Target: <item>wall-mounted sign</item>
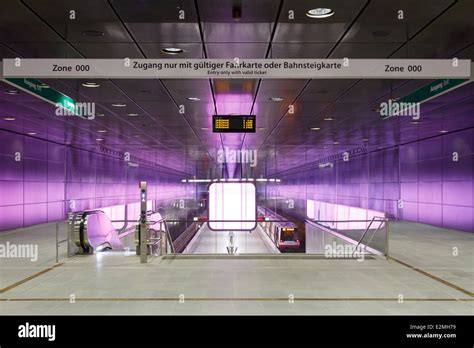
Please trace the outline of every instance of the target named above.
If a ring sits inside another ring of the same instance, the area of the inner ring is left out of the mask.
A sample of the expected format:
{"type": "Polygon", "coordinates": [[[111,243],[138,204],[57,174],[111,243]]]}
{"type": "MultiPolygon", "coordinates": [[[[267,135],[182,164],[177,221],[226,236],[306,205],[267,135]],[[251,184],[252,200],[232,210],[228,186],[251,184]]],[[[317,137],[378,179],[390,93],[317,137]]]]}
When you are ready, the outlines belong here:
{"type": "Polygon", "coordinates": [[[256,119],[255,115],[213,115],[213,133],[255,133],[256,129],[256,119]]]}
{"type": "Polygon", "coordinates": [[[384,119],[393,116],[402,115],[414,116],[414,120],[420,118],[419,109],[420,104],[428,101],[449,91],[453,90],[462,86],[471,81],[468,79],[438,79],[427,84],[407,95],[395,101],[390,100],[382,104],[385,106],[386,112],[382,112],[382,107],[380,110],[380,116],[384,119]]]}
{"type": "Polygon", "coordinates": [[[70,97],[52,88],[38,80],[30,78],[6,78],[5,81],[6,82],[45,101],[54,105],[64,108],[72,113],[76,113],[76,102],[70,97]]]}

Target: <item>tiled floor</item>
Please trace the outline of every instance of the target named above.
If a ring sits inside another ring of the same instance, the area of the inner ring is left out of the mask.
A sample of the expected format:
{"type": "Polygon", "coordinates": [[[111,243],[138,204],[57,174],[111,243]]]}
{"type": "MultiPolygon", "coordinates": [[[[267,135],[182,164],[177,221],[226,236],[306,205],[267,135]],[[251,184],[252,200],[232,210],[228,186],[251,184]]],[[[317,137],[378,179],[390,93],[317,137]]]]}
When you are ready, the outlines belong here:
{"type": "MultiPolygon", "coordinates": [[[[77,256],[43,274],[0,294],[0,313],[8,314],[305,314],[333,315],[338,314],[453,314],[474,315],[473,296],[392,260],[376,259],[355,260],[302,258],[276,254],[267,258],[211,257],[192,256],[153,258],[146,264],[141,264],[134,254],[127,255],[123,252],[110,252],[87,256],[77,256]]],[[[392,222],[391,248],[393,257],[472,292],[473,286],[473,260],[474,242],[471,234],[445,230],[423,225],[392,222]],[[451,252],[453,245],[459,245],[459,253],[454,257],[451,252]]],[[[26,260],[8,260],[1,272],[2,286],[17,281],[16,270],[31,270],[26,260]]],[[[32,239],[31,233],[16,233],[1,237],[20,242],[32,239]]],[[[46,252],[42,264],[32,267],[37,271],[52,265],[46,252]]],[[[43,231],[53,227],[40,227],[43,231]]],[[[22,277],[29,272],[22,271],[22,277]]]]}
{"type": "MultiPolygon", "coordinates": [[[[35,262],[28,258],[0,258],[0,289],[54,265],[56,262],[56,223],[50,223],[4,232],[0,232],[0,244],[7,245],[7,243],[18,245],[28,245],[33,244],[37,245],[38,254],[38,258],[35,262]]],[[[58,241],[67,239],[67,232],[66,223],[62,222],[59,225],[58,241]]],[[[58,250],[58,254],[61,259],[65,259],[67,255],[67,243],[60,243],[58,250]]]]}

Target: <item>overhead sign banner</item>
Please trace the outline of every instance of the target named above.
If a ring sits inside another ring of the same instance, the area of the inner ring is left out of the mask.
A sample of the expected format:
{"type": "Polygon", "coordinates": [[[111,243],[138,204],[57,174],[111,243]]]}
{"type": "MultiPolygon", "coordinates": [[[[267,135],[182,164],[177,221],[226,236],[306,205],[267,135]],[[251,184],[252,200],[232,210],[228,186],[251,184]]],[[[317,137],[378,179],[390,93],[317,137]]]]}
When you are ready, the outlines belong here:
{"type": "Polygon", "coordinates": [[[148,78],[181,79],[199,78],[226,79],[232,78],[241,79],[299,79],[338,78],[419,79],[458,78],[471,78],[471,60],[441,59],[289,59],[133,59],[30,59],[17,58],[3,60],[3,76],[13,78],[112,78],[117,79],[148,78]]]}

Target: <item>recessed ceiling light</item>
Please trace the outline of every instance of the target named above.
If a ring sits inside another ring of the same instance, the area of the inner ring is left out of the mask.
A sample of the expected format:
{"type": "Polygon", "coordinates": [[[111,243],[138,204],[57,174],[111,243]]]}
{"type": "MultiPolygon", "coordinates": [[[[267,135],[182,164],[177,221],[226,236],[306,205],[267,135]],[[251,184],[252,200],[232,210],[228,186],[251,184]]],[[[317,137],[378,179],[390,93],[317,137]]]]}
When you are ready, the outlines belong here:
{"type": "Polygon", "coordinates": [[[11,117],[4,117],[3,120],[8,121],[13,121],[17,118],[11,117]]]}
{"type": "Polygon", "coordinates": [[[449,131],[445,130],[440,130],[439,133],[446,133],[449,131]]]}
{"type": "Polygon", "coordinates": [[[320,130],[320,128],[318,127],[312,127],[311,130],[316,131],[316,130],[320,130]]]}
{"type": "Polygon", "coordinates": [[[166,54],[175,55],[181,53],[185,52],[184,51],[183,49],[174,47],[169,47],[165,48],[162,48],[161,52],[166,54]]]}
{"type": "Polygon", "coordinates": [[[327,117],[323,119],[326,121],[333,121],[334,119],[335,118],[327,117]]]}
{"type": "Polygon", "coordinates": [[[72,143],[68,141],[64,143],[66,144],[64,145],[70,145],[72,143]]]}
{"type": "Polygon", "coordinates": [[[8,90],[4,92],[7,94],[12,95],[19,94],[19,91],[15,90],[8,90]]]}
{"type": "Polygon", "coordinates": [[[416,125],[420,123],[419,121],[412,121],[409,123],[416,125]]]}
{"type": "Polygon", "coordinates": [[[29,132],[26,134],[31,135],[37,135],[37,133],[33,132],[29,132]]]}
{"type": "Polygon", "coordinates": [[[322,18],[326,18],[331,16],[335,13],[332,9],[328,8],[314,8],[316,9],[311,9],[306,12],[306,16],[310,17],[311,18],[318,18],[318,19],[322,18]]]}
{"type": "Polygon", "coordinates": [[[108,131],[106,130],[98,130],[99,133],[105,133],[108,131]]]}
{"type": "Polygon", "coordinates": [[[105,139],[99,138],[97,138],[96,141],[103,141],[105,139]]]}
{"type": "Polygon", "coordinates": [[[340,143],[336,141],[332,143],[335,145],[338,145],[340,143]]]}
{"type": "Polygon", "coordinates": [[[82,83],[82,86],[89,88],[96,88],[100,86],[100,84],[95,82],[86,82],[82,83]]]}
{"type": "Polygon", "coordinates": [[[368,142],[370,140],[368,138],[364,138],[362,139],[364,142],[368,142]]]}
{"type": "Polygon", "coordinates": [[[187,100],[194,101],[200,101],[201,99],[197,97],[188,97],[187,100]]]}
{"type": "Polygon", "coordinates": [[[205,127],[201,127],[201,130],[209,130],[209,128],[205,127]]]}
{"type": "Polygon", "coordinates": [[[138,116],[138,114],[136,113],[127,113],[127,116],[138,116]]]}
{"type": "Polygon", "coordinates": [[[389,32],[382,30],[376,30],[378,31],[373,31],[372,34],[374,37],[385,37],[389,35],[389,32]]]}
{"type": "Polygon", "coordinates": [[[124,103],[113,103],[112,106],[117,107],[124,107],[127,105],[124,103]]]}
{"type": "Polygon", "coordinates": [[[81,33],[85,36],[92,37],[99,37],[104,36],[105,33],[101,31],[95,30],[86,30],[81,33]]]}
{"type": "Polygon", "coordinates": [[[138,138],[142,136],[139,134],[134,134],[133,136],[134,138],[138,138]]]}
{"type": "Polygon", "coordinates": [[[258,132],[259,131],[262,131],[266,129],[263,127],[257,127],[258,132]]]}
{"type": "Polygon", "coordinates": [[[272,101],[276,102],[283,101],[283,98],[279,97],[270,97],[269,100],[272,101]]]}
{"type": "Polygon", "coordinates": [[[103,113],[96,113],[96,116],[102,117],[105,116],[103,113]]]}

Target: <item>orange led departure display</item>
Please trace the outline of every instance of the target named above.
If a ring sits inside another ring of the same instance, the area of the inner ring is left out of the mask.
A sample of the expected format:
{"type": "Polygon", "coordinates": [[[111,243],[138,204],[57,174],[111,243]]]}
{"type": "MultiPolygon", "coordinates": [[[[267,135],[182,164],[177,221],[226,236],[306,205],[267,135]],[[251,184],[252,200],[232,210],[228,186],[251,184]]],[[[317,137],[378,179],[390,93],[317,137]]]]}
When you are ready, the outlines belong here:
{"type": "Polygon", "coordinates": [[[254,133],[256,130],[256,119],[255,115],[213,115],[213,133],[254,133]]]}

